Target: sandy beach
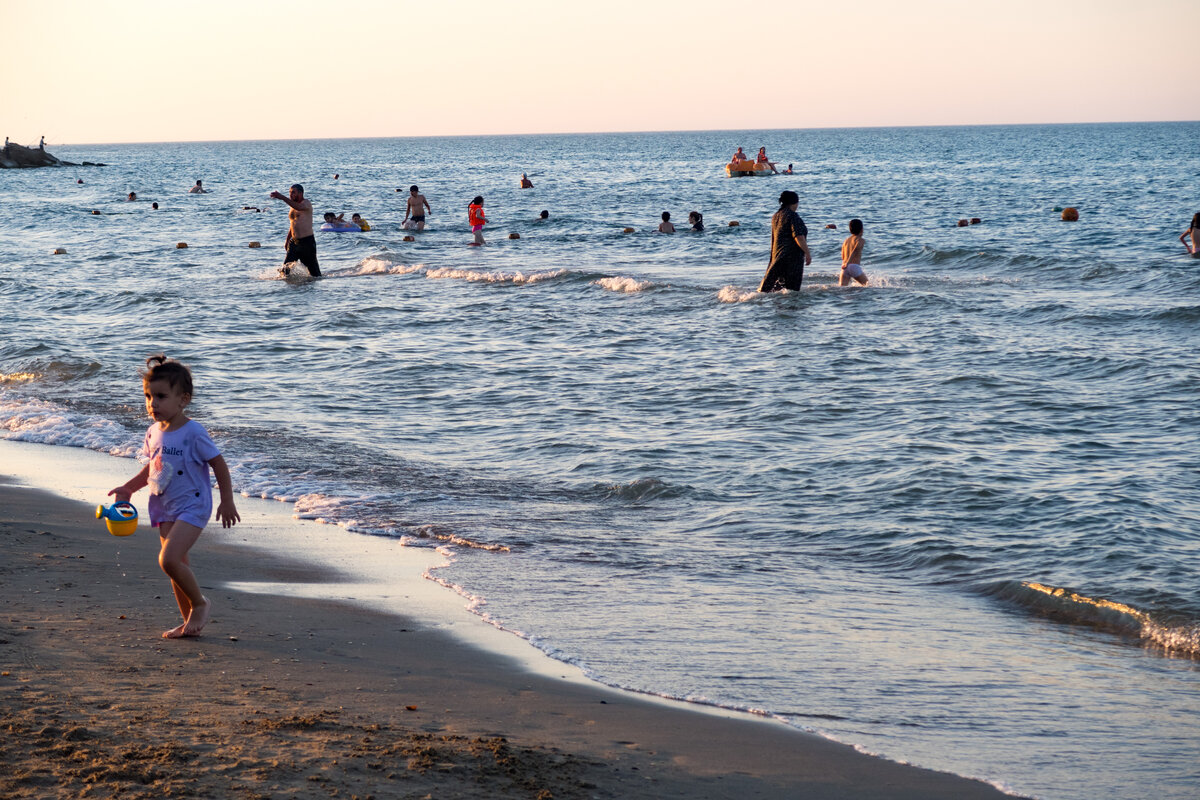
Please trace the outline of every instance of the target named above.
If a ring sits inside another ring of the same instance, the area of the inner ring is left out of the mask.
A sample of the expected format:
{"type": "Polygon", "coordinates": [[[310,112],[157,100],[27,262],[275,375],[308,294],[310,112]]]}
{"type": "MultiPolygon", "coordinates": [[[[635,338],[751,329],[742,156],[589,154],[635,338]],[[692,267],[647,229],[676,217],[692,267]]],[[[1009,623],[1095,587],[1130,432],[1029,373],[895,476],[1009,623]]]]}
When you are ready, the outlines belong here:
{"type": "Polygon", "coordinates": [[[2,721],[0,795],[17,798],[54,797],[663,798],[991,798],[1005,796],[986,784],[889,762],[767,720],[731,717],[532,673],[509,657],[485,652],[413,621],[332,602],[241,593],[221,587],[239,581],[315,582],[337,580],[332,574],[209,539],[192,551],[201,581],[214,603],[214,618],[199,639],[165,641],[158,636],[177,616],[166,579],[156,567],[157,539],[148,527],[121,541],[109,536],[93,517],[93,507],[7,481],[0,488],[0,575],[5,611],[0,630],[2,721]]]}

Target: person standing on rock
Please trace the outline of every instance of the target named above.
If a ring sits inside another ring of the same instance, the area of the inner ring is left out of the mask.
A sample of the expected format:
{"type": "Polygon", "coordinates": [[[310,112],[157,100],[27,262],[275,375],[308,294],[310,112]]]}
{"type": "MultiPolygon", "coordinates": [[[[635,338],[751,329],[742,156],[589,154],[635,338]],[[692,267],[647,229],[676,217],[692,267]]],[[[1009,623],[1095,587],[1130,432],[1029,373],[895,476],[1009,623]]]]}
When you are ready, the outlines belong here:
{"type": "Polygon", "coordinates": [[[285,243],[286,250],[285,263],[299,261],[308,269],[310,276],[319,277],[321,273],[318,263],[312,217],[313,209],[311,202],[304,197],[303,187],[299,184],[292,184],[287,196],[273,190],[269,197],[284,201],[291,209],[289,213],[289,230],[285,243]]]}

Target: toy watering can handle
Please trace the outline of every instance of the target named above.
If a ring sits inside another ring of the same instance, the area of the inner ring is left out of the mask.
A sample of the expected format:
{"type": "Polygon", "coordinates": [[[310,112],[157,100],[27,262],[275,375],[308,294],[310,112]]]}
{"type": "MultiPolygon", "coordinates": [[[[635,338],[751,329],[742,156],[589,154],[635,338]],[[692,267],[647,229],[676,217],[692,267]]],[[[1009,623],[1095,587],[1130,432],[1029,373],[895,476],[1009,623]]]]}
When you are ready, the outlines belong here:
{"type": "Polygon", "coordinates": [[[132,519],[136,519],[138,515],[136,508],[129,501],[120,501],[108,506],[101,504],[97,506],[95,514],[97,519],[102,518],[117,521],[122,521],[132,519]]]}

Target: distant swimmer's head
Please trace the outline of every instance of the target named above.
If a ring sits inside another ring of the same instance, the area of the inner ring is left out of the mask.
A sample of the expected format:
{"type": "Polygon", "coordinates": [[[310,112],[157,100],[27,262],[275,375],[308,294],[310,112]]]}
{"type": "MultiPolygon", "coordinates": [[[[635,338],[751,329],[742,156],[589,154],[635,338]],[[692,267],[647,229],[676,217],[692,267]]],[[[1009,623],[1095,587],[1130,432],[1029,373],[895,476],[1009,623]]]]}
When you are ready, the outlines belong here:
{"type": "Polygon", "coordinates": [[[1193,229],[1200,229],[1200,211],[1193,216],[1192,221],[1190,227],[1193,229]]]}
{"type": "Polygon", "coordinates": [[[849,221],[849,230],[852,235],[861,235],[863,231],[863,224],[861,220],[856,218],[849,221]]]}
{"type": "Polygon", "coordinates": [[[415,194],[419,193],[419,190],[417,185],[412,185],[409,190],[411,194],[415,194]]]}
{"type": "Polygon", "coordinates": [[[78,179],[77,182],[77,184],[81,184],[85,183],[81,180],[83,179],[78,179]]]}
{"type": "Polygon", "coordinates": [[[361,215],[357,213],[353,213],[355,214],[352,214],[352,221],[353,221],[357,222],[361,220],[361,215]]]}
{"type": "Polygon", "coordinates": [[[542,210],[539,215],[539,218],[544,220],[549,218],[549,214],[548,210],[542,210]]]}
{"type": "Polygon", "coordinates": [[[152,203],[152,208],[153,210],[157,210],[159,209],[159,205],[156,201],[152,203]]]}
{"type": "Polygon", "coordinates": [[[326,212],[323,216],[324,221],[327,223],[331,223],[336,221],[335,215],[331,212],[326,212]]]}
{"type": "Polygon", "coordinates": [[[695,224],[702,221],[702,216],[699,212],[691,211],[688,215],[688,219],[690,224],[695,224]]]}
{"type": "Polygon", "coordinates": [[[130,201],[134,201],[138,198],[137,197],[135,192],[130,192],[128,195],[127,200],[130,201]]]}
{"type": "Polygon", "coordinates": [[[304,189],[299,183],[291,185],[289,191],[290,197],[295,203],[304,199],[304,189]]]}
{"type": "Polygon", "coordinates": [[[202,180],[200,180],[198,179],[195,184],[196,187],[201,187],[202,185],[202,180]]]}
{"type": "Polygon", "coordinates": [[[472,204],[477,205],[484,205],[484,198],[481,196],[477,196],[473,199],[472,204]]]}
{"type": "Polygon", "coordinates": [[[669,221],[670,219],[670,212],[664,211],[661,215],[661,219],[665,222],[669,221]]]}
{"type": "Polygon", "coordinates": [[[790,190],[786,190],[781,193],[779,200],[781,208],[788,208],[788,207],[799,204],[799,198],[796,192],[790,190]]]}

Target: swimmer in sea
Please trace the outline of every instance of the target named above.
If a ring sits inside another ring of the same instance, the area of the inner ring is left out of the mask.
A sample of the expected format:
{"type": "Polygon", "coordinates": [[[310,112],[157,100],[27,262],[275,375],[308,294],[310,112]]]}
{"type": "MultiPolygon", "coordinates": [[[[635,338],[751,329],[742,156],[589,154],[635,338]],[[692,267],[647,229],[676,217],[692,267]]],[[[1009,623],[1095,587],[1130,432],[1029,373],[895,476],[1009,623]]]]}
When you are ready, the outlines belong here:
{"type": "Polygon", "coordinates": [[[358,226],[361,231],[368,232],[371,230],[370,224],[362,218],[358,213],[353,213],[351,219],[351,221],[358,226]]]}
{"type": "Polygon", "coordinates": [[[662,221],[658,227],[658,231],[661,233],[675,233],[676,231],[674,226],[670,221],[670,212],[664,211],[661,216],[662,221]]]}
{"type": "Polygon", "coordinates": [[[407,201],[405,218],[401,226],[407,227],[410,220],[419,231],[424,229],[426,213],[432,211],[424,195],[420,193],[417,185],[411,185],[410,190],[410,195],[407,201]]]}
{"type": "Polygon", "coordinates": [[[137,197],[135,192],[130,192],[127,197],[127,201],[133,202],[132,201],[137,201],[137,197]]]}
{"type": "Polygon", "coordinates": [[[529,188],[534,188],[534,186],[530,180],[525,173],[522,173],[520,184],[520,188],[524,189],[529,188]]]}
{"type": "Polygon", "coordinates": [[[863,224],[860,219],[852,219],[849,223],[850,236],[845,239],[841,248],[842,264],[838,286],[846,286],[853,280],[864,286],[869,282],[861,266],[862,254],[864,243],[862,236],[863,224]]]}
{"type": "Polygon", "coordinates": [[[189,189],[189,193],[197,194],[202,193],[207,193],[207,190],[202,187],[202,180],[197,180],[194,186],[189,189]]]}
{"type": "Polygon", "coordinates": [[[285,242],[286,253],[285,264],[299,261],[308,269],[310,276],[319,277],[321,273],[318,263],[312,217],[313,211],[311,202],[304,197],[303,187],[299,184],[293,184],[286,196],[276,191],[271,192],[270,197],[284,202],[290,207],[289,216],[289,229],[285,242]]]}
{"type": "Polygon", "coordinates": [[[704,230],[702,215],[696,211],[691,211],[688,215],[688,220],[692,231],[696,232],[700,232],[704,230]]]}
{"type": "Polygon", "coordinates": [[[549,214],[548,210],[542,210],[539,215],[538,219],[534,221],[544,221],[549,218],[549,214]]]}
{"type": "Polygon", "coordinates": [[[152,203],[152,208],[153,210],[157,210],[159,209],[159,205],[156,201],[152,203]]]}
{"type": "Polygon", "coordinates": [[[1200,257],[1200,213],[1196,213],[1193,217],[1188,230],[1181,235],[1179,239],[1194,257],[1200,257]],[[1189,247],[1187,240],[1190,239],[1191,243],[1189,247]]]}

